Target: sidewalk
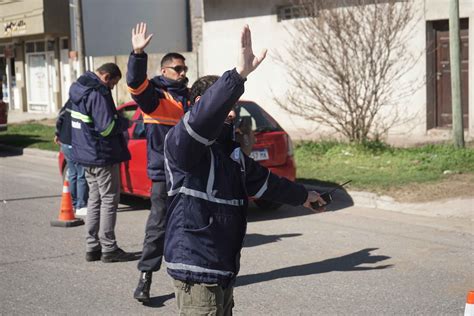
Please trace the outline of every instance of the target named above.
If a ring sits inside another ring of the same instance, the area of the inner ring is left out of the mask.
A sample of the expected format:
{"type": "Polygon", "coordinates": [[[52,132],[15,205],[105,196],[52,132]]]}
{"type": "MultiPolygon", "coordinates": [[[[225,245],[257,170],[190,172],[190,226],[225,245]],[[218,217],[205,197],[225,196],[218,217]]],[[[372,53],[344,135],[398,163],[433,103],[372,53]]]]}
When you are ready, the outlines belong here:
{"type": "MultiPolygon", "coordinates": [[[[335,200],[340,200],[346,206],[355,206],[366,207],[416,215],[431,217],[454,218],[462,219],[470,221],[474,224],[474,197],[459,197],[450,199],[438,200],[422,203],[403,203],[395,201],[391,196],[381,196],[375,193],[359,191],[336,191],[333,196],[335,200]]],[[[39,156],[52,159],[57,159],[58,152],[29,148],[22,149],[0,144],[0,151],[7,151],[19,154],[28,155],[37,157],[39,156]]],[[[321,190],[325,190],[325,188],[317,188],[321,190]]]]}
{"type": "Polygon", "coordinates": [[[54,119],[57,117],[58,113],[34,113],[22,112],[18,110],[10,110],[8,113],[8,122],[9,124],[13,123],[17,123],[34,120],[50,119],[54,119]]]}

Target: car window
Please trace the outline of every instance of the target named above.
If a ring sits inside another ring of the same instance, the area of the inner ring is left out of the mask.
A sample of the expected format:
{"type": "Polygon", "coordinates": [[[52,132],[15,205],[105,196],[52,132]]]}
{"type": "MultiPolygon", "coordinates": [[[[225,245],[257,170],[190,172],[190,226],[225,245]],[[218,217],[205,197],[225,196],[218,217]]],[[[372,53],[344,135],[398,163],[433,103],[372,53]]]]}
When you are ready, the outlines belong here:
{"type": "Polygon", "coordinates": [[[246,119],[250,120],[251,124],[250,125],[252,131],[254,131],[257,127],[257,125],[254,117],[252,117],[252,116],[244,106],[242,106],[238,115],[239,122],[243,123],[246,119]]]}
{"type": "Polygon", "coordinates": [[[237,115],[237,121],[236,126],[239,127],[240,123],[248,119],[245,118],[250,116],[252,129],[256,133],[260,132],[281,131],[283,130],[276,121],[267,113],[259,106],[255,103],[251,102],[239,102],[236,106],[235,110],[237,115]]]}

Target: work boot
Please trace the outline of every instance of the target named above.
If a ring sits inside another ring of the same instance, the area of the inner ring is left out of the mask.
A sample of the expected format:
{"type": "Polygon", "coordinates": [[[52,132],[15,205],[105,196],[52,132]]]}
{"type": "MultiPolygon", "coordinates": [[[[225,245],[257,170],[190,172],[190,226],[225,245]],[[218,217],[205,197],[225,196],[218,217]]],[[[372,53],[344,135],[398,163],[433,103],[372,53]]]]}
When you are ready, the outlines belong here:
{"type": "Polygon", "coordinates": [[[101,260],[101,249],[97,249],[99,250],[90,251],[86,252],[86,261],[89,262],[101,260]]]}
{"type": "Polygon", "coordinates": [[[152,281],[152,272],[141,272],[139,282],[134,292],[134,298],[138,300],[139,302],[146,303],[150,301],[150,289],[152,281]]]}
{"type": "Polygon", "coordinates": [[[125,252],[121,248],[117,248],[117,249],[111,252],[103,252],[101,256],[101,258],[102,262],[106,263],[119,262],[125,262],[134,260],[134,258],[133,254],[125,252]]]}

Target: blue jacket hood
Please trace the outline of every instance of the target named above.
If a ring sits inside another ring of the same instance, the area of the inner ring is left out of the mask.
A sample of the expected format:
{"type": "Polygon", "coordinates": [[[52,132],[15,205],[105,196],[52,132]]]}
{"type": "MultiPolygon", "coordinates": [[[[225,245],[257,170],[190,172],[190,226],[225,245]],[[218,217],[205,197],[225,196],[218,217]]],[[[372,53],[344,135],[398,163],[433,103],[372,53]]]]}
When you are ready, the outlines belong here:
{"type": "Polygon", "coordinates": [[[101,82],[97,75],[92,72],[88,71],[83,75],[79,77],[77,81],[72,84],[69,93],[70,99],[73,103],[78,104],[84,96],[87,96],[91,91],[95,90],[104,89],[104,92],[109,89],[104,85],[101,82]]]}

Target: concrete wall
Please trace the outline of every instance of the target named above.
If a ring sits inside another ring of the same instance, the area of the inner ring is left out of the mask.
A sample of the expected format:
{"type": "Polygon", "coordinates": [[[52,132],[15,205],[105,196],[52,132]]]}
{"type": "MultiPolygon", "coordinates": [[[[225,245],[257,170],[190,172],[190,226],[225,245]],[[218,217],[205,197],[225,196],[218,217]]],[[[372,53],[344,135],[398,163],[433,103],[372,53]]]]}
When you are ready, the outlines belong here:
{"type": "Polygon", "coordinates": [[[7,39],[13,36],[18,36],[40,34],[44,32],[43,13],[43,0],[30,0],[28,1],[17,1],[19,2],[8,1],[4,3],[0,3],[0,23],[1,27],[0,34],[0,39],[7,39]],[[17,28],[14,27],[12,32],[5,32],[5,25],[12,23],[17,25],[21,20],[24,25],[17,28]]]}
{"type": "Polygon", "coordinates": [[[188,51],[187,8],[187,0],[142,0],[138,1],[122,0],[82,0],[84,37],[85,41],[85,55],[90,56],[102,56],[128,54],[132,50],[130,41],[132,28],[139,22],[147,22],[148,32],[154,34],[152,41],[147,48],[148,53],[163,53],[171,51],[188,51]]]}
{"type": "MultiPolygon", "coordinates": [[[[131,100],[131,96],[127,89],[126,80],[127,66],[129,55],[118,55],[120,56],[115,56],[93,57],[93,69],[97,68],[101,65],[108,62],[112,62],[117,64],[121,70],[123,77],[113,91],[113,96],[117,106],[131,100]]],[[[180,52],[186,59],[186,63],[189,69],[187,74],[189,81],[189,86],[196,80],[198,75],[197,70],[197,54],[190,52],[180,52]]],[[[147,74],[150,79],[158,74],[160,69],[160,62],[164,54],[148,54],[148,69],[147,74]]]]}
{"type": "MultiPolygon", "coordinates": [[[[215,0],[204,0],[204,15],[202,53],[203,64],[202,68],[203,74],[222,74],[222,72],[235,66],[237,58],[239,34],[243,25],[248,23],[252,31],[254,51],[258,52],[263,48],[269,48],[267,59],[256,72],[249,77],[243,98],[254,100],[262,106],[295,138],[308,138],[334,137],[333,131],[296,116],[290,115],[279,107],[273,99],[287,94],[288,82],[285,69],[278,65],[275,58],[276,54],[284,54],[284,47],[292,42],[285,28],[290,25],[288,21],[277,22],[276,6],[288,2],[275,0],[257,1],[246,0],[237,2],[228,0],[219,1],[215,0]]],[[[420,56],[418,64],[401,80],[408,80],[426,77],[426,21],[432,19],[448,19],[448,8],[449,0],[415,0],[418,8],[416,26],[412,37],[408,39],[411,53],[420,56]]],[[[426,116],[427,106],[427,95],[426,84],[421,84],[414,94],[402,102],[397,110],[405,116],[404,124],[396,126],[390,131],[389,136],[395,142],[408,140],[408,136],[420,139],[428,137],[426,116]]],[[[474,5],[472,0],[461,0],[461,16],[470,18],[470,53],[469,105],[470,121],[469,134],[474,137],[474,61],[474,44],[473,9],[474,5]]],[[[388,108],[383,111],[388,115],[393,109],[388,108]]]]}
{"type": "Polygon", "coordinates": [[[57,36],[69,36],[70,32],[69,6],[69,0],[44,0],[44,17],[45,33],[50,34],[57,36]]]}

